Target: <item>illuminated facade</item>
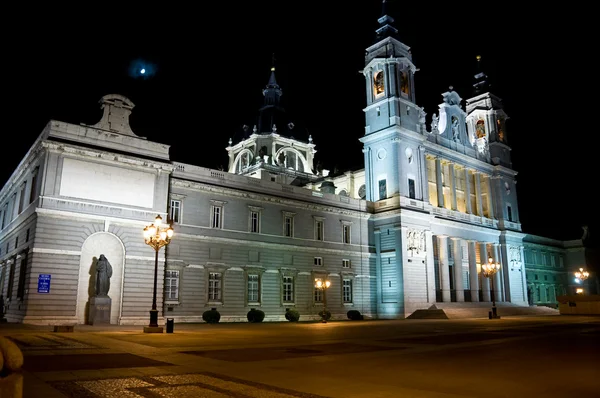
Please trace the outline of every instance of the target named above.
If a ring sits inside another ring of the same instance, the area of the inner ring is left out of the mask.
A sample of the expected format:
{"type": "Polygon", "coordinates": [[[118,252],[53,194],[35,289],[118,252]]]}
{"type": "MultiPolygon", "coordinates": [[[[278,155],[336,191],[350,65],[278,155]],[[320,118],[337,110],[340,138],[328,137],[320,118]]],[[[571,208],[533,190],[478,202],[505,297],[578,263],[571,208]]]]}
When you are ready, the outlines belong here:
{"type": "Polygon", "coordinates": [[[414,66],[409,48],[394,37],[393,19],[386,15],[379,20],[378,41],[367,49],[363,73],[366,81],[365,134],[362,138],[365,168],[333,176],[314,166],[315,144],[291,138],[293,123],[283,118],[279,101],[282,93],[272,69],[257,123],[240,142],[229,141],[227,172],[171,161],[168,146],[137,136],[128,125],[134,103],[121,95],[107,95],[100,101],[105,114],[97,124],[88,126],[51,120],[0,192],[0,288],[8,321],[42,324],[87,323],[95,260],[103,253],[114,267],[111,282],[111,324],[146,324],[152,300],[155,253],[143,242],[142,229],[158,214],[173,223],[176,237],[159,255],[159,274],[165,277],[157,292],[162,301],[162,318],[173,318],[178,322],[199,322],[205,310],[218,307],[223,321],[244,321],[250,308],[263,309],[266,321],[284,320],[286,308],[295,307],[303,320],[316,319],[324,304],[322,291],[315,287],[315,280],[330,280],[326,306],[335,318],[343,319],[352,308],[371,318],[402,318],[437,303],[491,302],[489,279],[481,276],[480,264],[490,257],[502,266],[492,283],[496,301],[521,306],[555,303],[555,296],[570,288],[567,271],[578,266],[583,256],[581,241],[563,242],[527,235],[521,231],[515,181],[501,100],[487,91],[484,73],[476,75],[475,93],[462,108],[462,98],[450,88],[428,126],[425,111],[415,103],[414,66]]]}

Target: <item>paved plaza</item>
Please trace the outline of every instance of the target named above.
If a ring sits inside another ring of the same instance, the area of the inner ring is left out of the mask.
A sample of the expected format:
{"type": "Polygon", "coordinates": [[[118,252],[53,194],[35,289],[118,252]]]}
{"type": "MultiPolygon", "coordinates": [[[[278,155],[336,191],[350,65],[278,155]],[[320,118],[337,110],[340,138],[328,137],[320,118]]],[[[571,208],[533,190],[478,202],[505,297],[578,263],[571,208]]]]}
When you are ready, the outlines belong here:
{"type": "Polygon", "coordinates": [[[480,319],[443,320],[382,320],[282,323],[181,324],[174,327],[174,333],[144,334],[142,326],[76,326],[73,332],[57,333],[50,327],[8,324],[0,324],[0,334],[16,342],[24,354],[22,397],[26,398],[175,397],[369,397],[593,397],[600,391],[600,317],[566,316],[513,316],[496,320],[480,319]]]}

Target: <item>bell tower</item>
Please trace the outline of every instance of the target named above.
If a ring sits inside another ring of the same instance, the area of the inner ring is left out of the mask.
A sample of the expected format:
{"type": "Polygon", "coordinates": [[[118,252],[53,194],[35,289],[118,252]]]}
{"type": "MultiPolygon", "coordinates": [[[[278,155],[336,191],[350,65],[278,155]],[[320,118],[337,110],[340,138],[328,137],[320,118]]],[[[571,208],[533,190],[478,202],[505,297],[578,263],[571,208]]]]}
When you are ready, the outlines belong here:
{"type": "Polygon", "coordinates": [[[516,193],[516,172],[512,170],[512,165],[510,153],[512,149],[507,145],[506,122],[509,119],[503,108],[502,100],[490,92],[491,85],[487,76],[482,70],[482,56],[476,56],[477,66],[473,87],[473,97],[466,100],[466,120],[469,140],[476,150],[478,158],[485,160],[495,166],[493,177],[493,186],[495,209],[495,216],[501,223],[499,227],[520,230],[520,225],[516,193]]]}
{"type": "Polygon", "coordinates": [[[365,50],[365,66],[362,72],[365,78],[366,90],[366,106],[363,110],[365,114],[365,136],[360,139],[364,146],[366,200],[377,201],[396,196],[404,196],[413,198],[423,196],[417,180],[418,173],[410,171],[410,165],[417,165],[412,159],[417,159],[420,137],[425,131],[425,112],[415,104],[414,74],[418,70],[413,63],[410,48],[396,38],[398,31],[393,25],[394,20],[387,12],[385,0],[383,4],[382,16],[378,19],[379,27],[376,31],[376,42],[365,50]]]}

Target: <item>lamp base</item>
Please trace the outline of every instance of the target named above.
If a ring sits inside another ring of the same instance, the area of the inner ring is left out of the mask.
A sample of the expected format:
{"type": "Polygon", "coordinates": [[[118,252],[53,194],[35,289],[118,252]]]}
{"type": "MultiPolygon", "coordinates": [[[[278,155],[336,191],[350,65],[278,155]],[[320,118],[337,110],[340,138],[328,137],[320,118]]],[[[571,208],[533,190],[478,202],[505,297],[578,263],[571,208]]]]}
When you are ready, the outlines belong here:
{"type": "Polygon", "coordinates": [[[158,327],[158,310],[156,309],[152,309],[149,311],[150,315],[150,320],[149,327],[158,327]]]}

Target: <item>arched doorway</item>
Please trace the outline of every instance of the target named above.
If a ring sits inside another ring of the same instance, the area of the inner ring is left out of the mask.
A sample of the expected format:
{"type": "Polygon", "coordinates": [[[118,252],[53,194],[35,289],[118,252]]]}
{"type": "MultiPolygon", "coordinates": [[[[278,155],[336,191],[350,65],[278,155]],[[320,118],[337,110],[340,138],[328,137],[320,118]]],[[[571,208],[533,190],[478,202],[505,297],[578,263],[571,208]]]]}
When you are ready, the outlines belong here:
{"type": "Polygon", "coordinates": [[[121,240],[113,234],[106,232],[98,232],[89,236],[83,244],[81,252],[79,272],[77,302],[77,315],[78,323],[83,324],[88,323],[89,305],[90,298],[94,295],[95,285],[95,263],[102,253],[107,258],[111,265],[114,273],[110,279],[110,288],[107,295],[111,298],[111,307],[110,324],[119,324],[121,312],[122,288],[123,272],[125,256],[125,251],[124,246],[121,240]]]}

